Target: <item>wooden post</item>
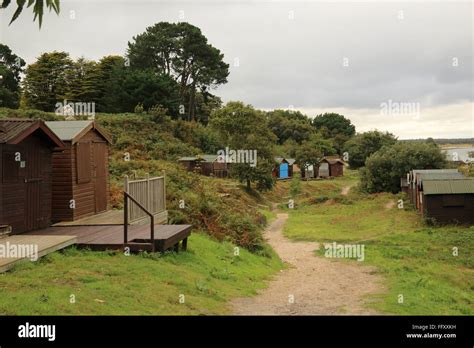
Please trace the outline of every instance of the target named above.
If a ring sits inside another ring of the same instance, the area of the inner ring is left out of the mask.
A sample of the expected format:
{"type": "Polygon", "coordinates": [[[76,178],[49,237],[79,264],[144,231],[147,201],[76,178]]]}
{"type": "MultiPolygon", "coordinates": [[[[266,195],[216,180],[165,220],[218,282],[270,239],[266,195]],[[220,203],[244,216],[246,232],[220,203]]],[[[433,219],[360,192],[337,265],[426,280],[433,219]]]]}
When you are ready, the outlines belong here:
{"type": "MultiPolygon", "coordinates": [[[[128,193],[129,193],[129,179],[128,175],[125,175],[124,186],[124,191],[128,193]]],[[[127,215],[127,219],[126,220],[128,221],[130,217],[128,206],[129,205],[125,203],[126,199],[124,196],[124,204],[125,214],[127,215]]]]}
{"type": "Polygon", "coordinates": [[[166,211],[166,174],[164,169],[163,171],[163,197],[164,211],[166,211]]]}
{"type": "Polygon", "coordinates": [[[124,244],[127,244],[128,242],[128,199],[127,192],[124,192],[124,233],[124,244]]]}
{"type": "Polygon", "coordinates": [[[148,211],[151,211],[151,204],[150,187],[150,178],[148,173],[147,172],[146,179],[146,204],[145,206],[148,211]]]}

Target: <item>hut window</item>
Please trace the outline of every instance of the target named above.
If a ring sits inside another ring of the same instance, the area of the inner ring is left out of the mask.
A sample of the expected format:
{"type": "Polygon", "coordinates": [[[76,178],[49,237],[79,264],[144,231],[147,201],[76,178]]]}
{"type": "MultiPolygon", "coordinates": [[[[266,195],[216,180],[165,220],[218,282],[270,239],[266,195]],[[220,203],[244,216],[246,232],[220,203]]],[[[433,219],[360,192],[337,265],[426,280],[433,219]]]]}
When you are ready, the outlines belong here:
{"type": "Polygon", "coordinates": [[[19,175],[20,162],[16,161],[15,160],[15,152],[5,152],[4,151],[2,160],[3,164],[2,166],[3,168],[3,172],[2,174],[4,183],[13,183],[18,181],[19,175]]]}
{"type": "Polygon", "coordinates": [[[84,142],[82,143],[77,143],[76,148],[76,157],[77,177],[77,181],[80,185],[80,183],[87,183],[91,181],[91,146],[89,142],[84,142]]]}
{"type": "Polygon", "coordinates": [[[456,195],[452,194],[454,195],[444,195],[443,198],[443,205],[444,207],[455,206],[464,206],[464,195],[456,195]]]}

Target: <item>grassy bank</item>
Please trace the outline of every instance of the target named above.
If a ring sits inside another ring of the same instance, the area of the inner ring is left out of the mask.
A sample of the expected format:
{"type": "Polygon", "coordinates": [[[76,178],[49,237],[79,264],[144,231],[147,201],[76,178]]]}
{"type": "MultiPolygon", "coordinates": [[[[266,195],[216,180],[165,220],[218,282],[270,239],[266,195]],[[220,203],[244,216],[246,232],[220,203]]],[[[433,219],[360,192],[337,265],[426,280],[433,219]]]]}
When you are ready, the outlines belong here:
{"type": "Polygon", "coordinates": [[[161,256],[147,254],[126,256],[120,253],[95,252],[83,251],[72,248],[50,254],[35,263],[25,262],[16,266],[14,270],[0,275],[0,314],[7,315],[169,315],[225,314],[229,312],[228,301],[235,297],[250,296],[265,285],[265,280],[282,267],[281,261],[270,251],[271,257],[257,256],[240,247],[238,256],[234,256],[235,246],[226,242],[220,243],[203,234],[193,234],[189,241],[188,252],[176,254],[172,253],[161,256]],[[180,295],[184,295],[184,303],[180,303],[180,295]],[[72,294],[75,298],[75,303],[71,303],[72,294]]]}
{"type": "MultiPolygon", "coordinates": [[[[474,270],[474,228],[464,226],[430,227],[424,225],[415,211],[405,202],[404,210],[397,207],[398,196],[389,194],[364,195],[353,188],[347,196],[340,196],[335,188],[326,195],[329,199],[314,199],[305,201],[294,209],[287,209],[290,215],[284,233],[291,239],[332,243],[365,244],[365,259],[363,263],[375,266],[384,279],[387,292],[371,305],[382,313],[414,315],[470,315],[474,314],[473,304],[474,270]],[[458,256],[453,255],[454,248],[458,248],[458,256]],[[403,295],[403,303],[399,303],[399,295],[403,295]]],[[[336,260],[333,262],[358,262],[353,260],[336,260]]],[[[334,185],[338,182],[344,183],[347,179],[336,179],[334,185]]],[[[324,253],[322,249],[317,253],[323,257],[324,253]]]]}

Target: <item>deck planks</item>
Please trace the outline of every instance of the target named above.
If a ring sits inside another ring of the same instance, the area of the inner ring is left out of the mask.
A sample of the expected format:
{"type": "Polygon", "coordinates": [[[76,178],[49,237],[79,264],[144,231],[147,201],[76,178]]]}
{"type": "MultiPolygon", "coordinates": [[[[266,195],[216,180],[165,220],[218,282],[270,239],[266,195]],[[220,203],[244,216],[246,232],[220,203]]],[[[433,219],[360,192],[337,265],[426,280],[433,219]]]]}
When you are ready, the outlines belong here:
{"type": "MultiPolygon", "coordinates": [[[[122,225],[93,225],[89,226],[73,226],[51,227],[16,235],[11,235],[0,239],[0,248],[5,248],[9,245],[37,245],[38,254],[38,258],[50,253],[67,247],[75,244],[79,247],[86,247],[92,250],[120,250],[124,248],[124,237],[122,225]]],[[[187,243],[187,239],[191,233],[192,225],[156,225],[155,227],[155,250],[161,252],[173,248],[177,250],[180,242],[182,242],[183,250],[186,250],[187,243]]],[[[142,243],[150,243],[150,225],[130,225],[128,232],[128,241],[131,245],[135,245],[142,243]]],[[[18,257],[8,258],[0,256],[0,273],[7,271],[13,267],[16,263],[28,258],[24,257],[18,257]]],[[[143,250],[146,250],[145,245],[143,250]]]]}
{"type": "MultiPolygon", "coordinates": [[[[0,244],[2,249],[7,247],[9,245],[37,245],[37,256],[38,258],[76,243],[77,239],[75,235],[32,235],[22,234],[20,235],[13,235],[0,239],[0,244]]],[[[5,258],[7,257],[0,257],[0,273],[5,272],[12,268],[17,263],[28,258],[24,257],[15,257],[5,258]]]]}
{"type": "MultiPolygon", "coordinates": [[[[63,235],[75,236],[77,245],[83,247],[88,247],[93,250],[120,249],[124,248],[124,234],[122,225],[102,225],[94,226],[72,226],[52,227],[27,233],[27,235],[54,235],[58,236],[63,235]]],[[[155,243],[157,250],[162,251],[170,248],[186,238],[191,234],[192,225],[157,225],[155,227],[155,243]]],[[[128,242],[133,242],[137,240],[146,241],[150,240],[150,225],[130,225],[128,231],[128,242]]]]}

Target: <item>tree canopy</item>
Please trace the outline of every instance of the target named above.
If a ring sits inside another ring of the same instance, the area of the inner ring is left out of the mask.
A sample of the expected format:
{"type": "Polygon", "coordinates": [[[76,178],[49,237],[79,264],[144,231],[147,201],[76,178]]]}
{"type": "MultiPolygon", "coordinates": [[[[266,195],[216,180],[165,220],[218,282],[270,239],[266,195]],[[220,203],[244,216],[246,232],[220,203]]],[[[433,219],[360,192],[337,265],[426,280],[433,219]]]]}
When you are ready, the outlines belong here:
{"type": "Polygon", "coordinates": [[[267,113],[270,130],[277,136],[277,141],[280,145],[284,143],[289,139],[292,139],[300,144],[304,141],[309,139],[312,134],[315,133],[315,129],[311,125],[310,119],[305,115],[298,111],[282,110],[274,110],[267,113]]]}
{"type": "Polygon", "coordinates": [[[134,37],[128,44],[127,56],[131,67],[139,69],[149,69],[157,74],[163,74],[172,77],[179,85],[179,94],[181,102],[186,111],[186,116],[191,120],[196,119],[196,97],[197,91],[204,93],[217,86],[226,83],[229,72],[229,65],[223,61],[223,54],[216,48],[209,44],[199,28],[185,22],[175,23],[161,22],[147,28],[145,32],[134,37]]]}
{"type": "Polygon", "coordinates": [[[427,143],[403,142],[399,141],[392,145],[385,146],[373,154],[366,160],[365,167],[361,169],[361,188],[369,193],[380,192],[390,192],[395,193],[400,191],[400,178],[406,176],[406,173],[413,169],[438,169],[446,167],[446,160],[444,155],[438,146],[427,143]]]}
{"type": "Polygon", "coordinates": [[[40,56],[35,63],[28,65],[25,71],[26,75],[23,81],[23,91],[26,103],[28,107],[50,112],[54,111],[56,102],[66,98],[69,86],[69,79],[74,63],[70,58],[68,53],[55,51],[50,53],[45,53],[40,56]]]}
{"type": "Polygon", "coordinates": [[[312,125],[321,132],[325,136],[333,138],[337,135],[343,135],[347,137],[352,137],[355,133],[355,126],[351,122],[351,121],[342,115],[335,113],[325,113],[316,116],[312,121],[312,125]]]}
{"type": "Polygon", "coordinates": [[[273,150],[273,146],[276,140],[276,136],[270,131],[265,115],[262,111],[256,110],[250,105],[246,105],[241,102],[229,102],[224,107],[213,112],[209,124],[219,135],[221,143],[233,150],[257,150],[257,162],[256,166],[252,166],[247,163],[236,163],[231,165],[231,175],[241,181],[246,183],[249,189],[252,182],[256,182],[258,190],[270,189],[273,185],[273,180],[271,173],[274,165],[273,150]]]}
{"type": "Polygon", "coordinates": [[[0,43],[0,106],[5,107],[18,108],[20,99],[20,75],[26,62],[23,59],[12,53],[11,49],[6,45],[0,43]]]}
{"type": "Polygon", "coordinates": [[[386,145],[393,145],[397,140],[393,134],[386,132],[381,132],[376,130],[358,134],[345,143],[344,147],[344,151],[347,152],[348,156],[349,165],[354,169],[364,166],[366,159],[371,155],[386,145]]]}

